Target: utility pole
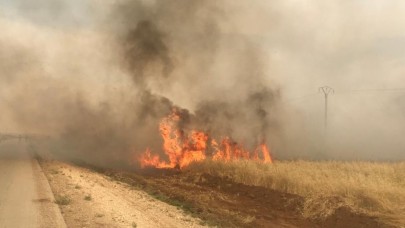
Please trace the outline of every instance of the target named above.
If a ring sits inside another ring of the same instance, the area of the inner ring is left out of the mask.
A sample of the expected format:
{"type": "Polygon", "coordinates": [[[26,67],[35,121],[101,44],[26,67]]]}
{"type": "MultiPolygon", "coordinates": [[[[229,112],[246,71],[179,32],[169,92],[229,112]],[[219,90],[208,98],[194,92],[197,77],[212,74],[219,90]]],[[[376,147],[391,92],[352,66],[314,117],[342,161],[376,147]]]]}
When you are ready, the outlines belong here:
{"type": "Polygon", "coordinates": [[[319,92],[322,92],[324,94],[325,102],[324,120],[325,135],[327,131],[327,126],[328,110],[328,98],[329,94],[333,94],[334,93],[334,89],[333,88],[326,86],[324,86],[319,88],[319,92]]]}

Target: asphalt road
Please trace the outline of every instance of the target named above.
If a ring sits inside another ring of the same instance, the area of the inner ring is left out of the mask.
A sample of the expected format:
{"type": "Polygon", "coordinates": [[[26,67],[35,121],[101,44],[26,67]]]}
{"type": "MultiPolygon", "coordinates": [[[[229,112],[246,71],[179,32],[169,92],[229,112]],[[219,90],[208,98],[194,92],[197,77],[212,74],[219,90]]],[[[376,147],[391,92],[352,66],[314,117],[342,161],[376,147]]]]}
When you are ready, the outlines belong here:
{"type": "Polygon", "coordinates": [[[14,140],[4,141],[0,143],[0,228],[9,228],[66,227],[65,223],[58,207],[54,202],[54,198],[48,182],[43,173],[41,168],[31,154],[28,143],[14,140]]]}

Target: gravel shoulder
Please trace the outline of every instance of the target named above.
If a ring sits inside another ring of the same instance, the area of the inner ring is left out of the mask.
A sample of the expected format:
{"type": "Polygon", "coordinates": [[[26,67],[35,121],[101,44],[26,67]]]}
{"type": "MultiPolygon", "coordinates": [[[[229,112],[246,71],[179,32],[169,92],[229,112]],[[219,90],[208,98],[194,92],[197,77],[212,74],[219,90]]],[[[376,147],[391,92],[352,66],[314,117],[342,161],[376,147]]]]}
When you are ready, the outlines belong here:
{"type": "Polygon", "coordinates": [[[85,168],[74,166],[69,164],[56,161],[42,161],[41,165],[55,195],[56,201],[60,206],[64,218],[68,227],[172,227],[202,227],[202,221],[192,217],[176,207],[165,203],[155,199],[146,193],[136,189],[127,184],[115,181],[108,177],[85,168]]]}

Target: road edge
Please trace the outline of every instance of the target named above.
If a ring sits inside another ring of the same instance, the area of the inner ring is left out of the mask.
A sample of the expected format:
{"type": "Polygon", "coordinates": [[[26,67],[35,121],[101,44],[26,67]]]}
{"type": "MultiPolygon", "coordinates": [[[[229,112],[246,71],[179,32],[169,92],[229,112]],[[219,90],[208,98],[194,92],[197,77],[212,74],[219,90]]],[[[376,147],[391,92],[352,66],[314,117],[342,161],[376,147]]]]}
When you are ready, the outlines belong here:
{"type": "Polygon", "coordinates": [[[38,193],[42,196],[39,198],[44,199],[48,199],[50,202],[47,209],[51,211],[52,213],[52,218],[46,215],[44,217],[53,221],[51,222],[59,228],[67,228],[67,226],[61,210],[59,206],[53,202],[55,202],[55,197],[51,187],[49,181],[46,176],[38,159],[32,159],[32,164],[34,172],[38,172],[38,175],[36,175],[37,179],[37,185],[38,193]]]}

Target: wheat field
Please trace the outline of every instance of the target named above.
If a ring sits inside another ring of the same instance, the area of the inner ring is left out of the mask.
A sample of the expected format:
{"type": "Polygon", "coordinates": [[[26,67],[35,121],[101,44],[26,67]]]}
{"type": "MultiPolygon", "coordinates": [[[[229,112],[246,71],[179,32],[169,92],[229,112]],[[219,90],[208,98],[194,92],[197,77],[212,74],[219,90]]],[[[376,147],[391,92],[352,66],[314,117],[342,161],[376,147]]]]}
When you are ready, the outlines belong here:
{"type": "Polygon", "coordinates": [[[384,222],[402,227],[405,223],[405,162],[397,163],[365,162],[321,161],[277,161],[272,164],[266,164],[243,160],[228,162],[222,162],[207,160],[203,162],[192,164],[187,170],[193,172],[203,172],[219,176],[231,178],[233,181],[249,185],[261,186],[272,189],[299,195],[303,197],[305,202],[302,211],[303,215],[308,218],[323,218],[333,213],[337,208],[345,206],[356,212],[364,213],[372,216],[376,216],[384,222]]]}

